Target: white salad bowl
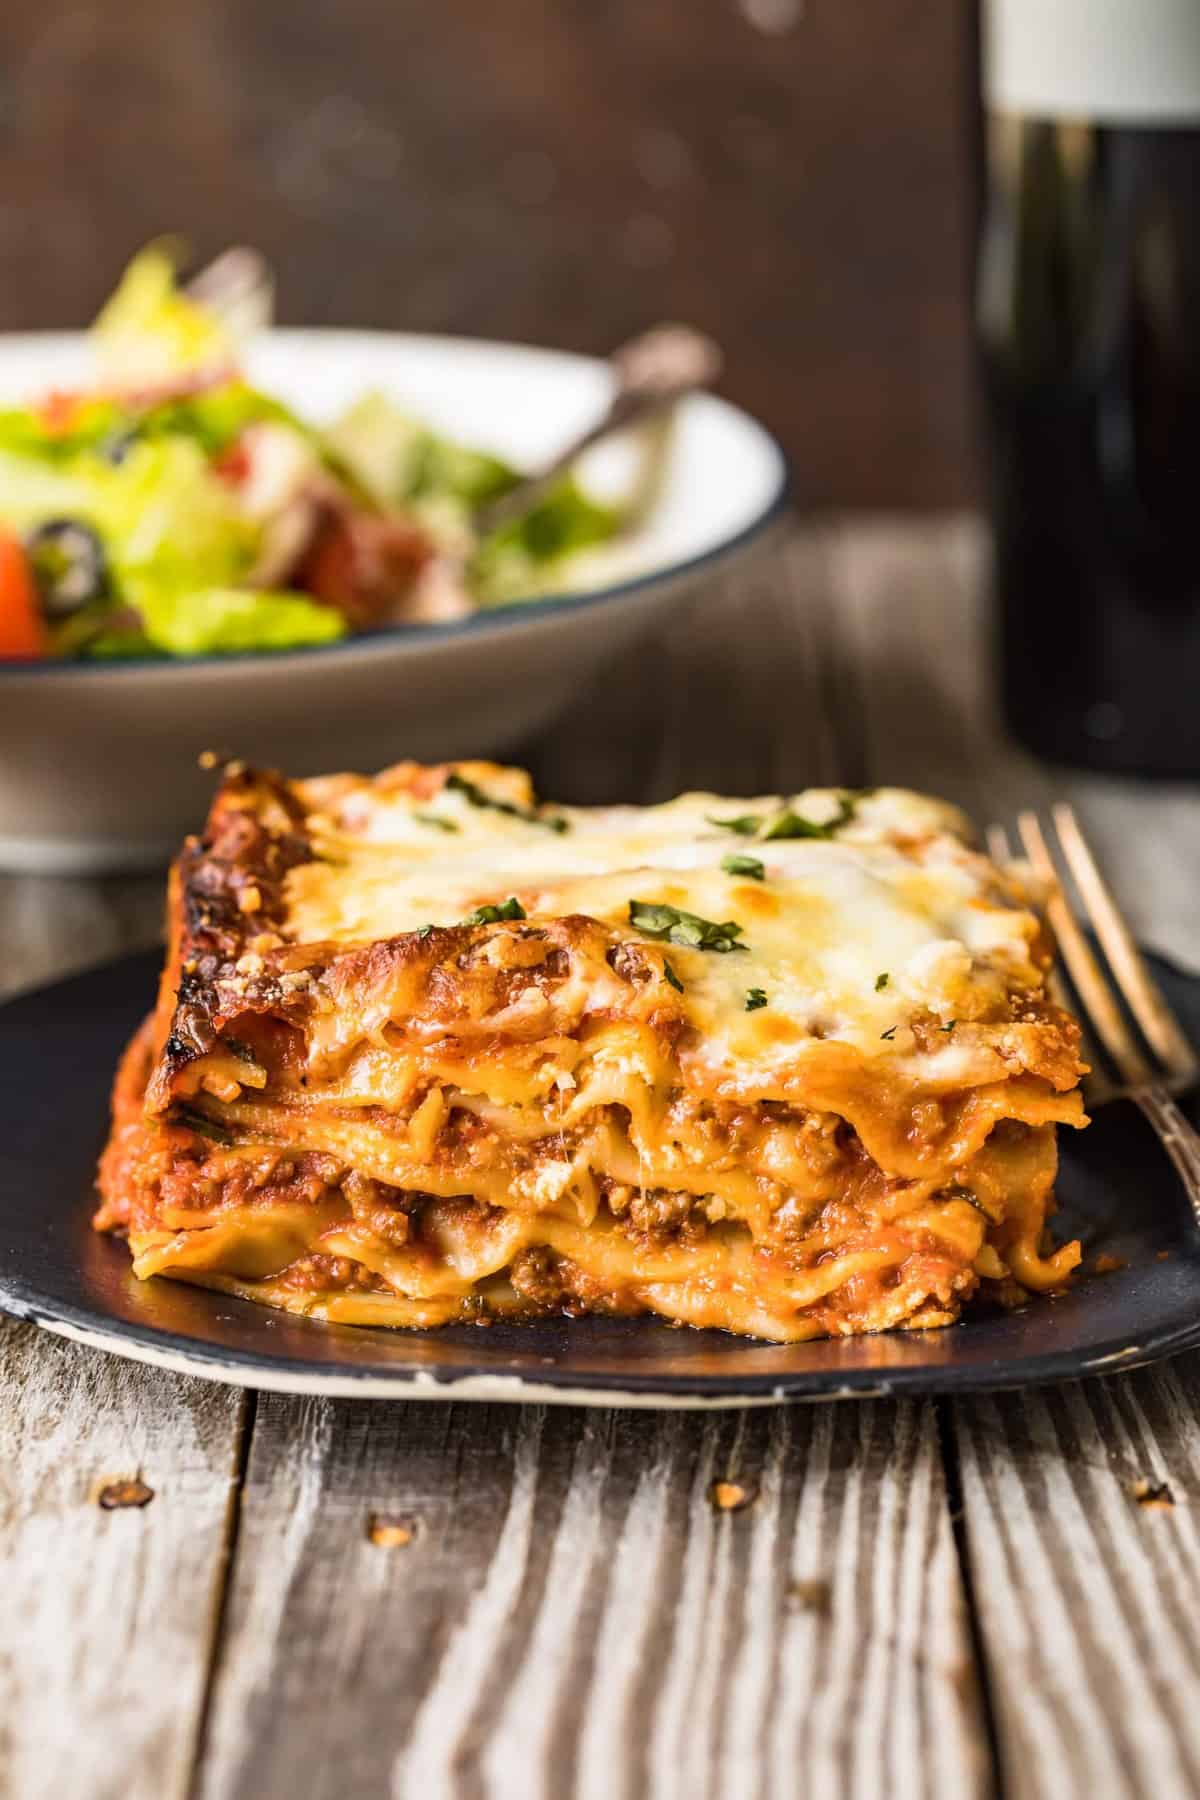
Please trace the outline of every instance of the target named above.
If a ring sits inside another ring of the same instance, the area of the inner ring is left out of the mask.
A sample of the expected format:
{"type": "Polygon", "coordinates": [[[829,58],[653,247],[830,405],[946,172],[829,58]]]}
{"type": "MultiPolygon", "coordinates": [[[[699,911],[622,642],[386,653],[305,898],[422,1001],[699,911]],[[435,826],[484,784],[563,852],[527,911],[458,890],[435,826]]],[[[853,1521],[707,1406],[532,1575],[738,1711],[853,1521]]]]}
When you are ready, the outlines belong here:
{"type": "MultiPolygon", "coordinates": [[[[751,542],[783,507],[787,485],[786,458],[771,435],[737,408],[712,396],[697,394],[679,406],[647,511],[636,529],[570,565],[571,592],[482,611],[461,622],[386,629],[326,646],[271,653],[120,662],[0,662],[0,869],[78,874],[156,865],[172,854],[184,832],[201,822],[211,781],[198,767],[198,754],[212,747],[300,774],[347,768],[369,771],[406,756],[424,760],[504,753],[563,711],[586,678],[751,542]]],[[[280,330],[267,334],[247,356],[248,377],[316,422],[331,418],[366,390],[379,389],[439,432],[533,468],[602,411],[610,380],[605,364],[589,358],[499,343],[387,333],[280,330]]],[[[0,405],[86,379],[87,347],[83,335],[0,336],[0,405]]],[[[627,485],[637,445],[617,442],[595,450],[584,481],[601,494],[627,485]]]]}

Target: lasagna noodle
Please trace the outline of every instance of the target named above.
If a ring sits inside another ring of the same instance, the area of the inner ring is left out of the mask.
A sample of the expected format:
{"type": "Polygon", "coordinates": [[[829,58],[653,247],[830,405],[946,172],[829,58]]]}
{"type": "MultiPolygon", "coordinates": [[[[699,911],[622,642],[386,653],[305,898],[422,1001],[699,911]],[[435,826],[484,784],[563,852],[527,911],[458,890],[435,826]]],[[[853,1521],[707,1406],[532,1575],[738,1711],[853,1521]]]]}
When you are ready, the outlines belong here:
{"type": "Polygon", "coordinates": [[[1079,1258],[1078,1246],[1048,1247],[1057,1123],[1081,1124],[1075,1027],[1043,997],[1048,947],[1024,894],[966,846],[956,814],[898,791],[738,801],[691,795],[662,808],[543,812],[521,774],[487,765],[401,766],[379,778],[290,783],[235,768],[227,773],[204,839],[186,846],[169,884],[169,952],[157,1008],[119,1070],[96,1224],[127,1234],[138,1276],[170,1275],[337,1322],[413,1326],[550,1312],[642,1313],[779,1340],[950,1322],[980,1288],[1003,1296],[1061,1285],[1079,1258]],[[792,838],[766,835],[778,817],[803,820],[792,838]]]}

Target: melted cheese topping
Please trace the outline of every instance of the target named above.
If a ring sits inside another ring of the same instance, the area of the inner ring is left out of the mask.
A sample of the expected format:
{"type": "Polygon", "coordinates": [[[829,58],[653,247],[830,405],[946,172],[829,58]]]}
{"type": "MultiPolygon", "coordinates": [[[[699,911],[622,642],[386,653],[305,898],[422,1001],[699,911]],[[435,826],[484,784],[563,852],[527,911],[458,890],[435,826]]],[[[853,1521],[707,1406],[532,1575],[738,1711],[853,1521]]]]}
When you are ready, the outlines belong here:
{"type": "MultiPolygon", "coordinates": [[[[751,1084],[816,1040],[840,1041],[936,1080],[980,1079],[984,1054],[958,1026],[995,1014],[1014,990],[1040,990],[1041,976],[1030,955],[1040,928],[1023,897],[967,846],[962,816],[947,806],[902,790],[882,789],[854,801],[853,816],[832,837],[765,840],[735,833],[713,821],[749,817],[770,821],[787,806],[818,826],[841,815],[843,797],[830,789],[744,800],[694,792],[653,808],[558,809],[545,817],[566,821],[564,831],[473,803],[461,790],[444,789],[429,802],[359,784],[330,796],[322,783],[299,784],[316,808],[307,821],[318,860],[301,864],[287,876],[285,935],[295,942],[365,943],[464,920],[480,906],[517,898],[531,922],[585,914],[630,943],[644,936],[630,923],[630,901],[666,905],[714,921],[741,925],[740,948],[723,953],[658,940],[683,988],[680,1004],[701,1040],[696,1054],[716,1068],[736,1068],[751,1084]],[[932,1013],[946,1026],[945,1042],[917,1054],[908,1021],[918,1012],[932,1013]],[[721,868],[729,856],[748,856],[763,864],[762,880],[721,868]],[[767,1004],[747,1010],[750,990],[762,990],[767,1004]]],[[[528,794],[493,781],[486,791],[510,805],[528,806],[528,794]]]]}

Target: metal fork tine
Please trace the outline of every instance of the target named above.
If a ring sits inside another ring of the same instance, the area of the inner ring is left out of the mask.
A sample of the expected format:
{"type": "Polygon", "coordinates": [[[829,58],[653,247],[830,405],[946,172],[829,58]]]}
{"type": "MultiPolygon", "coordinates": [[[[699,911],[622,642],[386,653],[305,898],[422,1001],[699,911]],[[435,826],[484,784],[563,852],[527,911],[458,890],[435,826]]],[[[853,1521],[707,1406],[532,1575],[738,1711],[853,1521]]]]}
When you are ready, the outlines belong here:
{"type": "Polygon", "coordinates": [[[988,854],[992,861],[1002,868],[1012,859],[1006,830],[998,822],[988,826],[985,836],[988,854]]]}
{"type": "Polygon", "coordinates": [[[1098,1037],[1125,1082],[1135,1087],[1149,1084],[1154,1077],[1122,1013],[1112,989],[1059,888],[1057,872],[1036,815],[1026,811],[1018,818],[1018,829],[1029,859],[1048,886],[1047,916],[1084,1009],[1098,1037]]]}
{"type": "Polygon", "coordinates": [[[1148,969],[1100,871],[1071,806],[1061,802],[1053,807],[1052,813],[1062,851],[1118,985],[1145,1038],[1174,1078],[1192,1077],[1200,1067],[1200,1063],[1148,969]]]}
{"type": "MultiPolygon", "coordinates": [[[[1108,975],[1101,968],[1058,881],[1057,871],[1036,813],[1021,813],[1017,826],[1027,857],[1047,887],[1046,913],[1080,1003],[1083,1057],[1096,1068],[1098,1059],[1089,1042],[1089,1028],[1095,1032],[1125,1085],[1114,1088],[1105,1075],[1091,1075],[1084,1083],[1089,1107],[1111,1098],[1126,1096],[1138,1107],[1158,1137],[1181,1179],[1196,1225],[1200,1229],[1200,1136],[1173,1099],[1169,1088],[1193,1083],[1197,1061],[1184,1039],[1185,1057],[1179,1056],[1175,1021],[1148,978],[1121,918],[1096,869],[1069,808],[1055,808],[1055,824],[1062,852],[1074,875],[1090,922],[1095,928],[1130,1007],[1156,1053],[1161,1054],[1173,1073],[1165,1082],[1151,1070],[1125,1018],[1108,975]],[[1146,988],[1156,1004],[1152,1012],[1146,1010],[1146,988]],[[1113,920],[1120,927],[1120,942],[1113,934],[1113,920]]],[[[1001,826],[990,828],[987,841],[992,858],[1002,866],[1009,861],[1007,837],[1001,826]]],[[[1054,970],[1049,977],[1051,997],[1057,999],[1054,970]]]]}
{"type": "MultiPolygon", "coordinates": [[[[1076,1017],[1079,1011],[1067,989],[1058,964],[1054,963],[1046,974],[1046,992],[1053,1004],[1075,1017],[1081,1033],[1080,1054],[1090,1071],[1084,1080],[1085,1094],[1090,1105],[1101,1105],[1114,1091],[1104,1072],[1104,1063],[1087,1021],[1076,1017]]],[[[1013,861],[1007,831],[998,822],[987,827],[985,835],[989,856],[1002,870],[1013,861]]]]}

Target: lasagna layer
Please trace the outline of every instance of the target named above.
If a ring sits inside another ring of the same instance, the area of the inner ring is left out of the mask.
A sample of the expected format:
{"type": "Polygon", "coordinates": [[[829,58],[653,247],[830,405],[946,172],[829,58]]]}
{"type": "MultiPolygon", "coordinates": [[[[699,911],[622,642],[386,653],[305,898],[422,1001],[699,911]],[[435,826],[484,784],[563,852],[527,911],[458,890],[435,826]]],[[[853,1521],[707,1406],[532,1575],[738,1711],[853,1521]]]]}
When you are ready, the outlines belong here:
{"type": "Polygon", "coordinates": [[[96,1225],[127,1234],[138,1275],[169,1274],[335,1321],[416,1326],[549,1312],[643,1313],[780,1340],[947,1322],[982,1284],[1001,1297],[1061,1285],[1078,1259],[1078,1246],[1048,1247],[1057,1123],[1082,1124],[1076,1027],[1044,997],[1049,948],[1026,894],[969,847],[953,810],[896,789],[731,801],[699,794],[647,809],[542,809],[520,771],[462,763],[293,783],[229,766],[203,839],[188,842],[170,880],[168,957],[157,1008],[121,1065],[96,1225]]]}

